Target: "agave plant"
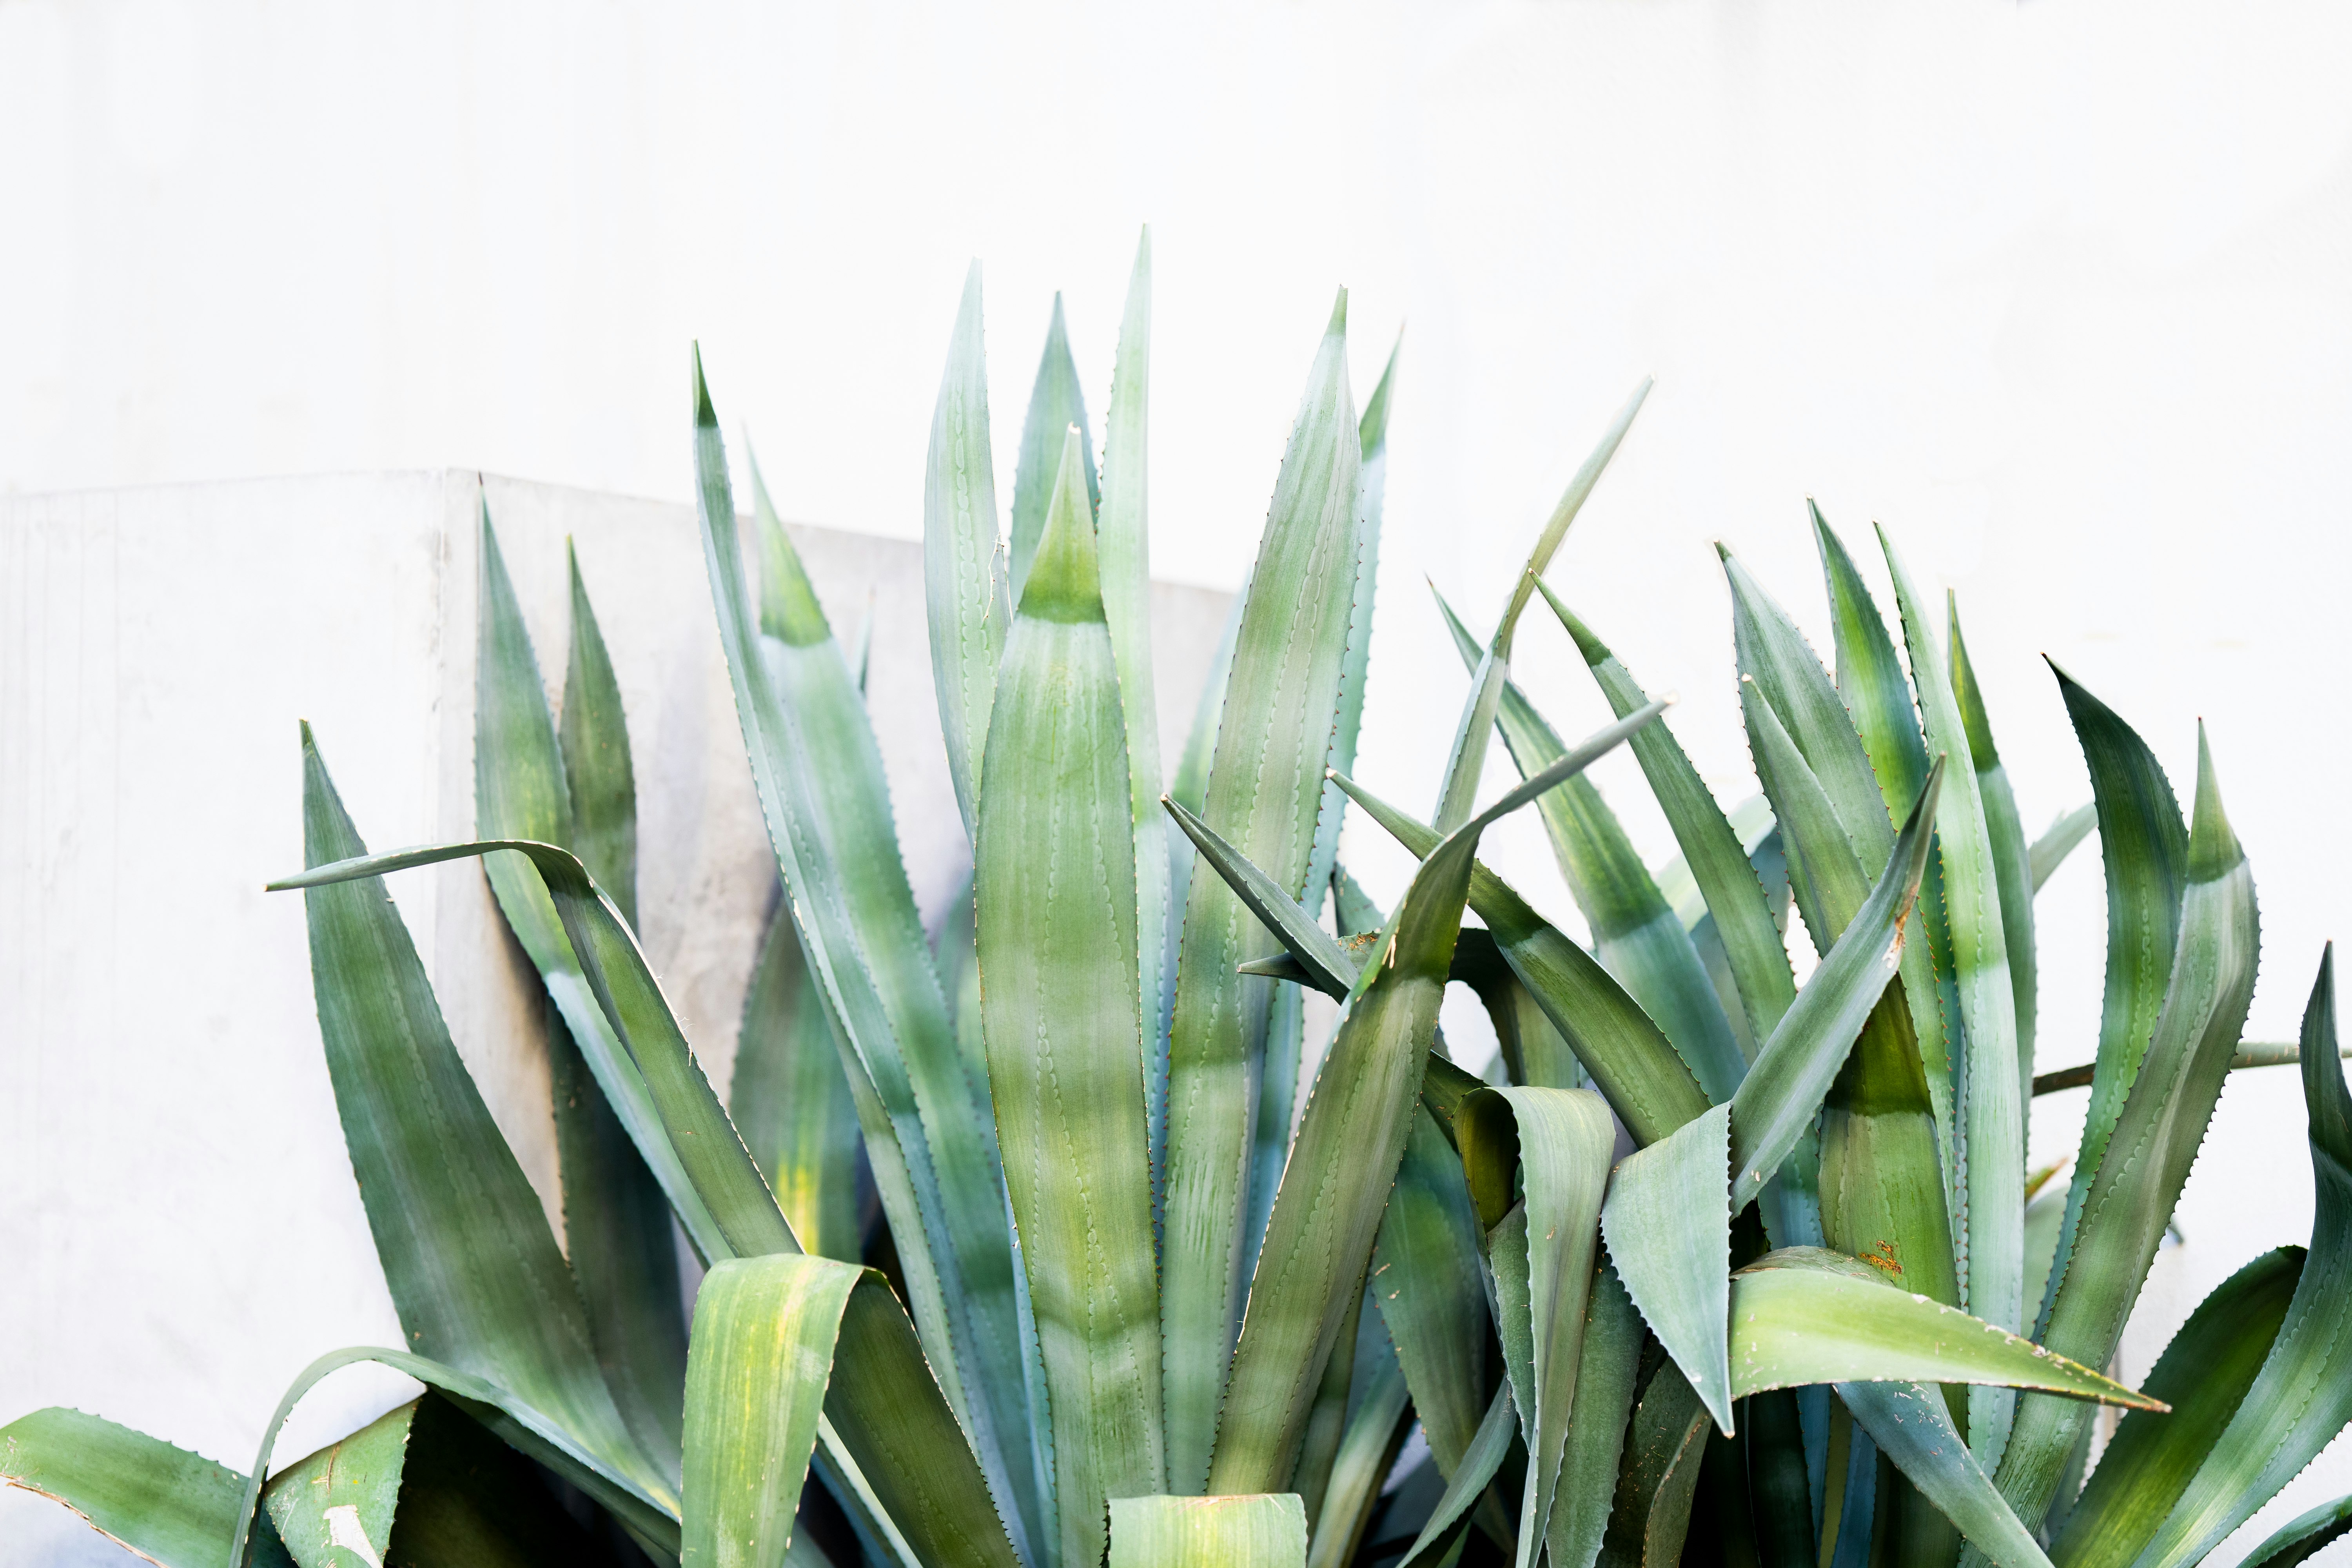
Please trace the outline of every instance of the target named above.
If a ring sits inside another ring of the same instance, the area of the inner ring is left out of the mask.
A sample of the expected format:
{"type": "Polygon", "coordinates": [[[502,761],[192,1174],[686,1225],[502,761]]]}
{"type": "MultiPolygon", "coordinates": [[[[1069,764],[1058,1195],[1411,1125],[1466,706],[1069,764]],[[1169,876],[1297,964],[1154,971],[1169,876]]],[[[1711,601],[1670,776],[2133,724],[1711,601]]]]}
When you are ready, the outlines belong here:
{"type": "MultiPolygon", "coordinates": [[[[161,1563],[467,1563],[1286,1564],[2182,1564],[2200,1562],[2352,1419],[2352,1122],[2325,961],[2295,1047],[2242,1046],[2258,942],[2254,891],[2204,743],[2189,819],[2141,739],[2060,671],[2096,798],[2029,843],[1952,611],[1942,634],[1890,542],[1895,629],[1818,512],[1836,675],[1727,552],[1743,715],[1763,795],[1725,812],[1632,675],[1543,576],[1643,401],[1637,391],[1552,511],[1484,638],[1440,604],[1470,674],[1438,801],[1424,821],[1351,779],[1368,666],[1393,358],[1360,416],[1349,388],[1343,295],[1311,367],[1251,576],[1172,777],[1158,754],[1145,589],[1149,249],[1129,285],[1098,469],[1058,308],[1025,421],[1006,538],[994,493],[975,268],[937,404],[925,492],[929,634],[943,735],[974,875],[935,934],[918,917],[861,685],[756,475],[748,542],[698,363],[691,403],[695,474],[713,604],[782,893],[757,961],[726,1100],[706,1076],[635,938],[635,788],[626,718],[576,559],[562,704],[551,701],[485,512],[477,716],[478,842],[369,855],[305,729],[305,891],[320,1029],[348,1145],[406,1344],[326,1354],[289,1390],[247,1475],[88,1415],[47,1409],[0,1429],[0,1468],[161,1563]],[[2311,1247],[2265,1253],[2215,1291],[2136,1392],[2105,1374],[2230,1069],[2300,1059],[2318,1200],[2311,1247]],[[560,1246],[454,1049],[383,874],[475,856],[545,985],[565,1221],[560,1246]],[[2034,889],[2095,826],[2106,861],[2109,959],[2099,1041],[2088,1069],[2034,1079],[2034,889]],[[1516,629],[1539,597],[1569,631],[1619,721],[1570,747],[1510,680],[1516,629]],[[425,1395],[273,1476],[276,1431],[317,1380],[362,1359],[415,1377],[425,1395]],[[1484,828],[1532,804],[1591,933],[1580,945],[1476,858],[1484,828]],[[1679,860],[1647,868],[1583,769],[1629,744],[1677,840],[1679,860]],[[2088,1085],[2091,1108],[2071,1173],[2027,1173],[2023,1129],[2034,1093],[2088,1085]],[[1338,859],[1348,806],[1420,860],[1385,914],[1338,859]],[[1482,1075],[1448,1057],[1438,1003],[1456,979],[1485,1003],[1502,1048],[1482,1075]],[[1497,733],[1523,782],[1481,809],[1475,795],[1497,733]],[[1306,989],[1339,999],[1329,1039],[1306,1051],[1306,989]],[[2099,1404],[2128,1410],[2084,1479],[2099,1404]],[[1801,985],[1789,954],[1791,907],[1818,958],[1801,985]],[[704,1268],[688,1300],[673,1227],[704,1268]]],[[[2246,1561],[2296,1563],[2352,1528],[2352,1500],[2304,1515],[2246,1561]]]]}

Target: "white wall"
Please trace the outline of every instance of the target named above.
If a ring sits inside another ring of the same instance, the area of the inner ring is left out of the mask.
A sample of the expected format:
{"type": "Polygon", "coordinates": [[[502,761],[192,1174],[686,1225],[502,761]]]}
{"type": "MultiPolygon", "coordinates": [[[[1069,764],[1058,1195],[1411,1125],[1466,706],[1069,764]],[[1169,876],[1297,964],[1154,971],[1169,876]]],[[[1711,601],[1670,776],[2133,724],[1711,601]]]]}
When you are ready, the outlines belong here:
{"type": "MultiPolygon", "coordinates": [[[[1957,587],[2024,812],[2036,826],[2088,788],[2039,653],[2047,650],[2142,728],[2186,789],[2200,712],[2262,889],[2268,943],[2252,1033],[2289,1036],[2352,863],[2330,821],[2346,798],[2344,498],[2352,489],[2352,15],[2335,5],[1970,0],[1931,5],[1603,0],[1193,7],[656,5],[341,7],[0,0],[0,484],[19,489],[460,463],[674,500],[685,499],[684,342],[701,338],[723,413],[751,424],[786,513],[902,538],[917,531],[928,411],[966,258],[987,262],[1003,477],[1053,288],[1066,288],[1080,364],[1097,410],[1134,234],[1149,219],[1158,258],[1154,511],[1160,575],[1232,587],[1245,569],[1291,406],[1334,284],[1351,284],[1359,393],[1407,320],[1366,781],[1409,802],[1432,794],[1460,683],[1421,589],[1428,573],[1478,622],[1492,616],[1526,539],[1609,412],[1645,373],[1659,389],[1553,575],[1652,687],[1683,692],[1675,727],[1727,800],[1749,790],[1712,538],[1729,538],[1816,633],[1825,630],[1801,499],[1813,493],[1857,547],[1885,520],[1921,575],[1957,587]]],[[[2309,1193],[2294,1084],[2277,1072],[2231,1088],[2125,1358],[2138,1372],[2202,1290],[2257,1250],[2306,1233],[2309,1193]]],[[[2103,912],[2089,853],[2044,895],[2043,1065],[2084,1059],[2095,1027],[2103,912]]],[[[1563,640],[1539,624],[1522,640],[1521,678],[1570,731],[1602,714],[1563,640]]],[[[1496,842],[1545,905],[1573,924],[1529,821],[1496,842]]],[[[1601,775],[1639,839],[1664,854],[1663,828],[1622,766],[1601,775]]],[[[2352,1488],[2340,1453],[2281,1507],[2352,1488]]],[[[1402,863],[1360,837],[1349,852],[1390,889],[1402,863]]]]}

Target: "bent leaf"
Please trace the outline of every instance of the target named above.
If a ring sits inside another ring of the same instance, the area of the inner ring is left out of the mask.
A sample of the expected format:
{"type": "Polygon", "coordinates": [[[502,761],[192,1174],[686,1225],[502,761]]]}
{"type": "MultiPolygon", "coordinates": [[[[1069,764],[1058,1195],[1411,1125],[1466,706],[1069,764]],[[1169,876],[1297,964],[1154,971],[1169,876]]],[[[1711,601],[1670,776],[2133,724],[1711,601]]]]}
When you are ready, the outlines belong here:
{"type": "Polygon", "coordinates": [[[1521,1563],[1531,1563],[1549,1530],[1578,1385],[1598,1238],[1595,1232],[1616,1133],[1603,1100],[1588,1090],[1504,1087],[1468,1096],[1456,1122],[1463,1163],[1482,1222],[1491,1228],[1510,1203],[1515,1187],[1525,1194],[1528,1282],[1525,1334],[1532,1348],[1529,1464],[1517,1529],[1521,1563]]]}
{"type": "Polygon", "coordinates": [[[1303,1504],[1295,1493],[1194,1497],[1150,1496],[1114,1500],[1109,1506],[1109,1568],[1303,1568],[1307,1550],[1303,1504]]]}
{"type": "MultiPolygon", "coordinates": [[[[635,941],[573,857],[554,846],[501,841],[409,850],[323,866],[272,888],[323,887],[499,849],[520,849],[540,871],[600,1004],[637,1063],[690,1176],[714,1216],[728,1258],[803,1250],[691,1053],[635,941]]],[[[854,1295],[843,1323],[845,1369],[828,1401],[829,1427],[819,1428],[830,1460],[860,1471],[884,1512],[917,1548],[961,1561],[1015,1562],[973,1454],[897,1301],[866,1291],[854,1295]]]]}
{"type": "Polygon", "coordinates": [[[775,1255],[719,1263],[705,1276],[697,1296],[685,1398],[685,1483],[680,1568],[778,1568],[788,1562],[793,1524],[834,1365],[841,1320],[853,1289],[887,1289],[877,1276],[858,1266],[804,1256],[775,1255]]]}
{"type": "Polygon", "coordinates": [[[1614,1173],[1601,1223],[1610,1257],[1628,1293],[1719,1428],[1728,1435],[1735,1427],[1727,1332],[1731,1206],[1727,1204],[1734,1105],[1717,1106],[1669,1136],[1626,1157],[1614,1173]]]}
{"type": "MultiPolygon", "coordinates": [[[[568,1261],[582,1295],[598,1359],[624,1422],[673,1488],[677,1480],[687,1333],[665,1192],[617,1106],[628,1101],[657,1159],[675,1166],[675,1156],[645,1113],[642,1079],[593,1002],[543,887],[513,856],[486,857],[485,868],[507,921],[540,969],[548,992],[551,1079],[564,1203],[568,1261]],[[603,1092],[604,1079],[614,1081],[618,1097],[603,1092]]],[[[478,832],[486,837],[541,839],[602,858],[625,921],[635,901],[635,791],[619,692],[573,557],[571,573],[572,630],[562,725],[551,716],[533,651],[486,506],[481,510],[475,759],[478,832]]],[[[689,1188],[684,1194],[698,1226],[709,1223],[689,1188]]]]}
{"type": "MultiPolygon", "coordinates": [[[[95,1529],[130,1550],[170,1568],[219,1568],[229,1538],[237,1530],[239,1507],[250,1478],[152,1436],[76,1410],[49,1406],[0,1426],[0,1483],[47,1496],[69,1509],[95,1529]]],[[[257,1532],[252,1568],[293,1568],[275,1529],[265,1522],[257,1532]]]]}
{"type": "Polygon", "coordinates": [[[350,883],[373,875],[362,843],[305,724],[303,731],[305,854],[313,868],[336,863],[353,869],[293,879],[314,889],[305,897],[320,1030],[344,1136],[389,1289],[409,1344],[418,1352],[496,1382],[574,1434],[582,1447],[668,1507],[675,1489],[626,1428],[599,1368],[583,1303],[540,1204],[457,1054],[404,921],[381,887],[350,883]]]}
{"type": "Polygon", "coordinates": [[[1770,1389],[1859,1381],[1981,1384],[2032,1388],[2142,1410],[2164,1410],[2163,1403],[1950,1307],[1898,1286],[1864,1261],[1819,1248],[1792,1248],[1770,1254],[1731,1277],[1732,1391],[1737,1398],[1770,1389]]]}

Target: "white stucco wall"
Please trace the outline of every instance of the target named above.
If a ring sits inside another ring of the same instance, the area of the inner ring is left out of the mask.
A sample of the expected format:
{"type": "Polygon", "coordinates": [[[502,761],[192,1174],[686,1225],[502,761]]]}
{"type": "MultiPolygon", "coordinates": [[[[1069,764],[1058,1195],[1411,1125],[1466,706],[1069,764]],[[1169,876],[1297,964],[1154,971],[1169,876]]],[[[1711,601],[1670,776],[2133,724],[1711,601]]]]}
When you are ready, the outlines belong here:
{"type": "MultiPolygon", "coordinates": [[[[476,495],[486,495],[545,671],[560,680],[569,616],[562,542],[572,536],[623,688],[640,784],[640,921],[651,960],[715,1084],[730,1081],[737,1016],[776,874],[747,771],[693,519],[687,508],[445,471],[0,499],[0,1412],[68,1403],[246,1468],[277,1394],[312,1357],[345,1344],[401,1342],[347,1159],[317,1036],[301,900],[260,888],[302,863],[296,719],[308,718],[360,831],[374,847],[472,837],[476,495]]],[[[868,694],[917,898],[936,916],[968,856],[940,745],[917,545],[817,529],[794,532],[841,636],[876,616],[868,694]]],[[[537,979],[504,929],[477,862],[404,872],[390,879],[462,1055],[561,1232],[537,979]]],[[[1151,601],[1166,744],[1180,745],[1225,614],[1225,595],[1160,584],[1151,601]]],[[[50,1503],[0,1490],[0,1564],[108,1562],[121,1555],[50,1503]]],[[[305,1402],[285,1440],[291,1458],[406,1394],[405,1380],[356,1368],[305,1402]]]]}
{"type": "MultiPolygon", "coordinates": [[[[723,414],[748,422],[787,514],[905,540],[919,529],[922,446],[963,266],[985,259],[1000,472],[1010,463],[1053,289],[1097,415],[1138,226],[1154,224],[1158,293],[1153,402],[1155,571],[1230,589],[1242,580],[1300,379],[1335,283],[1350,284],[1360,396],[1402,321],[1381,629],[1361,775],[1384,795],[1425,804],[1433,793],[1461,679],[1421,584],[1429,575],[1482,624],[1559,487],[1640,375],[1659,386],[1552,580],[1654,689],[1726,801],[1752,790],[1711,539],[1728,539],[1827,647],[1802,497],[1864,545],[1883,520],[1923,579],[1958,589],[1996,727],[2030,825],[2087,797],[2070,731],[2039,655],[2048,651],[2140,727],[2185,792],[2196,722],[2210,724],[2234,820],[2259,880],[2266,955],[2250,1032],[2291,1036],[2323,939],[2344,933],[2352,852],[2325,825],[2342,809],[2352,659],[2352,12],[2325,0],[1374,0],[1182,9],[1036,2],[287,7],[260,0],[0,0],[0,491],[463,464],[684,500],[684,342],[702,340],[723,414]]],[[[2126,1347],[2125,1372],[2144,1369],[2210,1286],[2310,1223],[2302,1112],[2291,1074],[2235,1081],[2126,1347]]],[[[288,720],[313,689],[373,692],[368,720],[322,731],[364,827],[379,842],[426,835],[446,790],[428,724],[438,676],[393,660],[388,604],[320,621],[387,656],[373,665],[272,671],[237,757],[284,757],[268,787],[291,791],[288,720]]],[[[2087,848],[2042,898],[2044,1067],[2086,1058],[2096,1029],[2104,904],[2087,848]]],[[[126,853],[121,830],[57,815],[10,920],[110,921],[114,883],[60,868],[126,853]]],[[[1565,642],[1538,615],[1520,643],[1519,677],[1565,731],[1603,712],[1565,642]]],[[[41,629],[81,615],[68,518],[97,500],[47,501],[41,629]]],[[[67,689],[115,679],[15,613],[6,660],[67,689]]],[[[137,994],[107,955],[60,938],[43,961],[52,996],[137,994]]],[[[1498,829],[1494,852],[1550,913],[1576,925],[1528,820],[1498,829]]],[[[41,752],[100,760],[118,743],[62,698],[30,732],[41,752]]],[[[175,654],[193,669],[268,662],[257,617],[175,654]]],[[[1630,769],[1599,771],[1654,858],[1671,844],[1630,769]]],[[[92,1004],[53,1005],[31,1026],[66,1042],[115,1040],[92,1004]]],[[[2352,1489],[2341,1446],[2264,1517],[2352,1489]]],[[[60,1257],[133,1218],[26,1222],[60,1257]]],[[[226,495],[185,526],[226,549],[248,523],[226,495]]],[[[1393,892],[1403,867],[1360,834],[1348,847],[1377,891],[1393,892]]],[[[184,1203],[199,1173],[114,1160],[184,1203]]],[[[2070,1105],[2045,1108],[2042,1152],[2063,1147],[2070,1105]]],[[[250,1398],[250,1367],[220,1377],[224,1408],[250,1398]]],[[[404,582],[390,532],[362,547],[404,582]]],[[[159,1312],[193,1358],[199,1320],[159,1312]]],[[[124,1087],[171,1108],[193,1089],[124,1087]]]]}

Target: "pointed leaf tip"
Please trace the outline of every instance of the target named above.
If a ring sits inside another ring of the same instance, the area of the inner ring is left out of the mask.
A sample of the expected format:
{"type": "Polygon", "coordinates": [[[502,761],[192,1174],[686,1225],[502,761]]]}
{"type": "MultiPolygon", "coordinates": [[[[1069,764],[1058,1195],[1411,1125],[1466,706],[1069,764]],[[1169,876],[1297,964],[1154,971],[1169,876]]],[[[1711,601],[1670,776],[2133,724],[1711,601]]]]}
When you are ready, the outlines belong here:
{"type": "Polygon", "coordinates": [[[2198,779],[2189,839],[2189,873],[2191,882],[2211,881],[2220,878],[2243,860],[2243,851],[2224,810],[2204,724],[2200,719],[2198,779]]]}
{"type": "Polygon", "coordinates": [[[1073,425],[1067,428],[1055,482],[1048,505],[1042,535],[1018,606],[1021,614],[1061,622],[1103,619],[1097,543],[1090,513],[1082,433],[1073,425]]]}
{"type": "Polygon", "coordinates": [[[1343,286],[1339,289],[1326,335],[1345,336],[1347,326],[1348,289],[1343,286]]]}
{"type": "Polygon", "coordinates": [[[691,374],[694,419],[698,427],[716,428],[716,416],[708,387],[698,339],[690,342],[691,374]]]}

